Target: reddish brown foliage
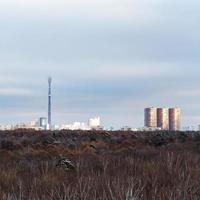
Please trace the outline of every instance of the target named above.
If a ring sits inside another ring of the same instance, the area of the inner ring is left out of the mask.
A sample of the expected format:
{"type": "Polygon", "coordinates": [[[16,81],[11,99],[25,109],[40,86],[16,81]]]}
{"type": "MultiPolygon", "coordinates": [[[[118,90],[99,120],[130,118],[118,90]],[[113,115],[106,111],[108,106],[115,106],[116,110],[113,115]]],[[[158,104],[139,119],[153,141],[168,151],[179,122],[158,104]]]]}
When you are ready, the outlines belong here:
{"type": "Polygon", "coordinates": [[[0,199],[5,200],[49,200],[110,200],[181,200],[200,200],[200,153],[200,137],[198,133],[194,133],[189,135],[185,133],[145,133],[123,132],[90,132],[72,131],[50,132],[38,132],[21,130],[12,132],[0,132],[0,199]],[[66,171],[61,168],[56,168],[56,159],[60,154],[66,156],[72,160],[76,167],[76,171],[66,171]]]}

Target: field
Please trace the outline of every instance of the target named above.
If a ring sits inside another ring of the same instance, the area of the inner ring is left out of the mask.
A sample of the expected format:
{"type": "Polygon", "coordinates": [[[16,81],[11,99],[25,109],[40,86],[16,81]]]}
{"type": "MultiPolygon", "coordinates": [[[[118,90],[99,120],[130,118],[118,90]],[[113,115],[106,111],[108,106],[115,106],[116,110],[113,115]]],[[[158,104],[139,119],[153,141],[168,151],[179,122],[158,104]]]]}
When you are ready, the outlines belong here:
{"type": "Polygon", "coordinates": [[[96,131],[67,131],[51,132],[27,130],[19,130],[15,131],[4,131],[0,132],[0,200],[200,200],[200,133],[166,132],[122,132],[118,131],[114,132],[96,131]],[[62,167],[57,167],[59,156],[68,157],[75,166],[74,170],[66,170],[62,167]]]}

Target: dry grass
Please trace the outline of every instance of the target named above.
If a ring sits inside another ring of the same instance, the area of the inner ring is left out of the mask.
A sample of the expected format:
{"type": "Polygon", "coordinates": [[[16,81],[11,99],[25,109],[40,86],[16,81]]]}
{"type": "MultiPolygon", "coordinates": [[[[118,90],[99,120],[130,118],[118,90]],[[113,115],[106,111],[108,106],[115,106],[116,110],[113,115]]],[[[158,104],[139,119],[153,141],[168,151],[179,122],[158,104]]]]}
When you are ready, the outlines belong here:
{"type": "Polygon", "coordinates": [[[29,132],[16,132],[0,133],[1,141],[4,141],[0,151],[0,200],[88,200],[191,200],[200,200],[200,173],[199,134],[187,135],[181,133],[165,134],[161,133],[157,134],[125,132],[113,132],[106,136],[102,133],[70,132],[47,133],[29,132]],[[76,171],[66,171],[60,168],[56,168],[56,159],[59,154],[65,155],[71,159],[76,164],[76,171]],[[61,141],[61,143],[55,144],[55,140],[61,141]]]}

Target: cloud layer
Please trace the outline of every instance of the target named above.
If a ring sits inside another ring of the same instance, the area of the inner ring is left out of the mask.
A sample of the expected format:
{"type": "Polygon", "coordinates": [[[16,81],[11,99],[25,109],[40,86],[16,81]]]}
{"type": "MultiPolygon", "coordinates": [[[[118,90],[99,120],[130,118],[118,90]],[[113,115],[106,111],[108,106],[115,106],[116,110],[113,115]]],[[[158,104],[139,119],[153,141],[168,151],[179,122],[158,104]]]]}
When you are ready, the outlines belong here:
{"type": "Polygon", "coordinates": [[[89,116],[101,115],[106,127],[112,126],[119,127],[126,124],[134,127],[143,126],[143,108],[147,106],[180,106],[183,111],[183,125],[193,124],[197,126],[200,115],[198,86],[200,82],[198,75],[200,73],[199,60],[200,29],[198,23],[200,17],[199,6],[200,2],[193,0],[189,1],[183,0],[170,1],[166,0],[124,0],[90,1],[72,0],[66,1],[62,0],[54,1],[40,0],[31,1],[7,0],[0,3],[0,23],[1,27],[0,38],[0,108],[3,114],[0,118],[0,122],[4,123],[20,121],[28,121],[40,115],[46,115],[47,104],[47,78],[50,74],[53,78],[53,97],[54,123],[70,122],[76,120],[85,121],[89,116]]]}

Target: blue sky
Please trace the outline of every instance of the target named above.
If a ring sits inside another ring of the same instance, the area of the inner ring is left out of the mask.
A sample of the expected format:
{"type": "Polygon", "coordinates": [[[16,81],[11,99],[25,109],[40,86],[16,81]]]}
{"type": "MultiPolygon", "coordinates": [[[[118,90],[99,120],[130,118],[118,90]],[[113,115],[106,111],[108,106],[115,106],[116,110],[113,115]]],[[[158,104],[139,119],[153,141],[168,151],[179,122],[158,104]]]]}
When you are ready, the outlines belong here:
{"type": "Polygon", "coordinates": [[[200,81],[199,77],[200,71],[199,63],[200,29],[199,23],[200,17],[200,2],[196,0],[187,1],[183,0],[92,0],[28,0],[7,0],[0,2],[0,23],[1,27],[0,36],[0,123],[8,123],[25,122],[46,115],[47,105],[47,78],[50,74],[53,78],[53,122],[58,123],[69,123],[75,121],[86,121],[90,117],[100,115],[104,125],[108,127],[113,126],[117,128],[126,125],[137,127],[143,126],[143,109],[147,106],[181,106],[183,126],[200,124],[200,81]]]}

